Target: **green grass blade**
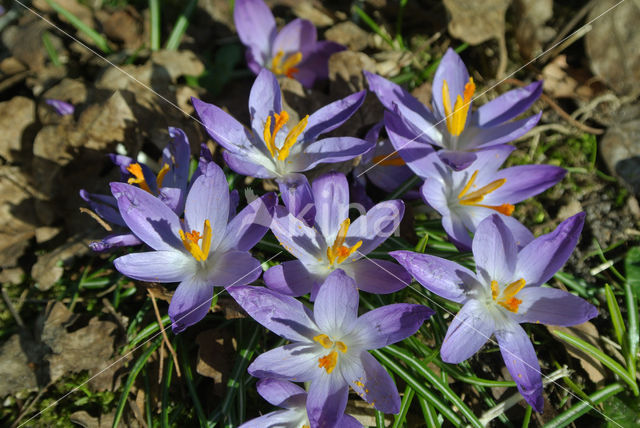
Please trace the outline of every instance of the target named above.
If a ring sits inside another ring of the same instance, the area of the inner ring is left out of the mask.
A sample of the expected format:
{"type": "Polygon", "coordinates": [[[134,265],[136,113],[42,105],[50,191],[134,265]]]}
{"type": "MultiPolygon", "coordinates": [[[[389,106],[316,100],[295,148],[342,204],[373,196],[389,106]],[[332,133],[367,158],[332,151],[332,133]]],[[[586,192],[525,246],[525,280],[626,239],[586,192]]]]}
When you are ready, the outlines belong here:
{"type": "Polygon", "coordinates": [[[424,383],[416,379],[405,369],[380,350],[374,350],[370,352],[386,367],[395,373],[414,389],[417,393],[425,399],[431,404],[447,419],[456,427],[462,426],[462,420],[450,407],[440,400],[438,396],[434,394],[425,387],[424,383]]]}
{"type": "Polygon", "coordinates": [[[415,392],[409,385],[405,389],[403,397],[401,404],[400,412],[395,416],[394,421],[392,428],[400,428],[406,422],[406,418],[408,410],[414,398],[415,392]]]}
{"type": "Polygon", "coordinates": [[[61,64],[59,57],[55,48],[51,40],[49,33],[46,31],[42,33],[42,40],[46,51],[50,59],[54,66],[60,66],[61,64]]]}
{"type": "Polygon", "coordinates": [[[635,379],[636,375],[636,358],[638,350],[639,335],[638,320],[638,309],[637,300],[638,296],[635,294],[631,284],[627,281],[625,284],[625,297],[627,305],[628,321],[628,337],[627,368],[629,371],[631,377],[635,379]]]}
{"type": "MultiPolygon", "coordinates": [[[[573,406],[550,421],[545,426],[545,428],[559,428],[567,426],[592,408],[588,402],[582,401],[573,406]]],[[[601,389],[589,396],[592,403],[598,403],[624,390],[624,386],[617,382],[601,389]]]]}
{"type": "Polygon", "coordinates": [[[195,382],[191,365],[186,354],[185,348],[180,336],[178,336],[179,341],[178,346],[179,355],[183,373],[187,388],[191,396],[196,413],[201,427],[205,428],[208,427],[208,422],[200,401],[195,386],[195,382]]]}
{"type": "Polygon", "coordinates": [[[45,0],[54,10],[65,18],[78,30],[86,34],[96,45],[102,51],[107,54],[112,52],[106,39],[96,31],[89,27],[77,17],[53,0],[45,0]]]}
{"type": "MultiPolygon", "coordinates": [[[[154,321],[137,334],[135,338],[131,340],[129,344],[127,349],[133,348],[139,343],[143,341],[158,331],[159,331],[159,326],[157,322],[158,321],[154,321]]],[[[162,317],[163,329],[170,323],[170,318],[168,314],[162,317]]]]}
{"type": "Polygon", "coordinates": [[[170,50],[177,50],[180,44],[182,38],[186,30],[189,25],[189,21],[190,17],[194,10],[197,4],[197,0],[191,0],[187,5],[176,21],[172,31],[167,42],[166,41],[165,49],[170,50]]]}
{"type": "Polygon", "coordinates": [[[437,416],[436,412],[427,400],[420,396],[418,396],[419,403],[423,414],[425,423],[428,428],[439,428],[440,426],[437,416]]]}
{"type": "Polygon", "coordinates": [[[172,358],[168,358],[168,361],[165,367],[164,372],[162,388],[161,397],[161,417],[160,419],[162,428],[170,428],[169,417],[169,392],[173,371],[174,366],[174,362],[172,358]]]}
{"type": "Polygon", "coordinates": [[[120,399],[117,406],[113,421],[112,427],[117,428],[126,404],[129,393],[137,376],[146,363],[151,354],[159,347],[162,342],[163,338],[160,334],[137,360],[131,370],[122,391],[120,399]]]}
{"type": "Polygon", "coordinates": [[[529,425],[532,412],[532,407],[529,405],[528,405],[523,418],[522,428],[528,428],[529,425]]]}
{"type": "Polygon", "coordinates": [[[354,5],[353,8],[354,12],[377,34],[392,48],[395,48],[394,42],[375,22],[366,12],[356,5],[354,5]]]}
{"type": "Polygon", "coordinates": [[[630,375],[621,365],[594,346],[574,336],[555,329],[553,333],[560,338],[586,353],[593,356],[616,374],[629,385],[636,396],[638,395],[638,386],[634,379],[630,375]]]}
{"type": "Polygon", "coordinates": [[[605,284],[605,293],[607,304],[609,310],[617,341],[622,346],[624,346],[624,338],[625,328],[624,323],[620,309],[615,296],[609,284],[605,284]]]}
{"type": "Polygon", "coordinates": [[[384,413],[380,411],[376,410],[375,411],[375,416],[376,428],[385,428],[385,420],[384,413]]]}
{"type": "Polygon", "coordinates": [[[387,196],[386,200],[396,199],[400,197],[405,193],[412,188],[421,181],[420,177],[414,175],[394,191],[387,196]]]}
{"type": "Polygon", "coordinates": [[[156,51],[160,49],[161,43],[161,25],[160,0],[149,0],[150,26],[150,44],[151,50],[156,51]]]}

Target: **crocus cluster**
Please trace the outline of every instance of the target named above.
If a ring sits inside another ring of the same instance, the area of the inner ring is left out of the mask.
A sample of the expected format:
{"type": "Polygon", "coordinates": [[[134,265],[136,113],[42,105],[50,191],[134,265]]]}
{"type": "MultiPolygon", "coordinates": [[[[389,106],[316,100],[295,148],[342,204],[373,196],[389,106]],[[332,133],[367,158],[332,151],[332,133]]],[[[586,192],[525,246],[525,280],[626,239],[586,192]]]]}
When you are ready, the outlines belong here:
{"type": "Polygon", "coordinates": [[[423,305],[402,303],[381,306],[363,314],[359,309],[360,293],[389,294],[407,287],[414,277],[427,290],[463,306],[451,323],[440,350],[441,360],[454,364],[467,360],[495,336],[506,365],[524,399],[537,411],[543,411],[543,395],[540,368],[535,351],[522,323],[546,323],[566,326],[581,323],[597,315],[595,307],[572,294],[544,285],[568,259],[577,242],[585,219],[582,213],[565,220],[553,232],[537,237],[512,216],[516,204],[551,187],[564,177],[566,170],[553,165],[524,165],[500,169],[515,147],[505,144],[523,135],[538,122],[541,113],[514,121],[541,95],[541,81],[506,93],[476,109],[471,105],[477,88],[457,53],[449,49],[434,74],[432,108],[422,104],[400,87],[377,75],[364,72],[370,87],[387,110],[363,139],[333,133],[361,107],[367,91],[355,93],[312,112],[285,111],[278,79],[296,78],[309,87],[327,75],[328,55],[345,48],[330,42],[317,42],[315,28],[307,21],[297,19],[278,31],[269,8],[260,0],[236,0],[234,18],[240,39],[247,45],[247,65],[258,75],[250,91],[248,127],[214,104],[193,98],[193,105],[208,133],[224,150],[221,157],[233,172],[259,179],[276,180],[281,194],[266,193],[238,210],[238,192],[229,190],[227,178],[208,150],[202,150],[197,169],[190,176],[191,147],[183,130],[172,128],[158,172],[124,155],[110,157],[120,170],[123,181],[111,183],[111,196],[81,192],[82,199],[117,232],[92,245],[96,252],[127,246],[141,248],[116,258],[113,264],[124,275],[145,282],[177,283],[168,311],[176,334],[205,318],[217,287],[224,288],[253,319],[288,342],[257,357],[247,369],[258,380],[258,394],[280,409],[245,423],[242,427],[356,427],[362,425],[345,411],[350,389],[382,413],[398,413],[401,399],[392,378],[370,352],[414,335],[435,311],[423,305]],[[471,250],[476,266],[475,272],[452,261],[426,254],[400,250],[391,236],[398,231],[406,209],[401,199],[386,200],[368,191],[373,187],[390,194],[417,175],[423,182],[418,195],[441,216],[444,231],[461,251],[471,250]],[[262,266],[251,250],[270,230],[290,258],[262,266]],[[341,164],[342,171],[358,157],[351,181],[340,171],[306,176],[320,165],[341,164]],[[390,240],[397,250],[385,253],[390,240]]]}

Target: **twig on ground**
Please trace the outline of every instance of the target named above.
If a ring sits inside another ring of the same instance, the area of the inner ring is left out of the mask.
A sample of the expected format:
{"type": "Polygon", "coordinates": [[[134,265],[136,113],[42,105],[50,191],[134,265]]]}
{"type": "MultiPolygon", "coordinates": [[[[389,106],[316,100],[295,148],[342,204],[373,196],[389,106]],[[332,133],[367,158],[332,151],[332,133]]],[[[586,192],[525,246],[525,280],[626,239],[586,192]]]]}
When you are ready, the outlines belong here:
{"type": "Polygon", "coordinates": [[[4,287],[0,287],[3,300],[4,300],[6,306],[20,328],[25,328],[24,323],[22,319],[19,314],[14,307],[4,287]]]}
{"type": "Polygon", "coordinates": [[[17,427],[22,419],[26,416],[35,403],[39,401],[42,396],[47,391],[49,387],[56,382],[51,381],[39,391],[37,395],[28,404],[24,406],[22,410],[14,422],[12,423],[11,428],[17,427]]]}
{"type": "Polygon", "coordinates": [[[112,227],[108,224],[106,222],[90,209],[83,207],[79,207],[80,212],[85,213],[89,215],[104,228],[107,232],[111,232],[112,231],[112,227]]]}
{"type": "MultiPolygon", "coordinates": [[[[163,337],[163,341],[167,346],[173,358],[177,376],[181,377],[180,367],[178,363],[177,355],[170,342],[163,326],[162,319],[154,296],[149,290],[148,293],[151,298],[152,303],[158,324],[163,337]]],[[[163,356],[161,355],[160,365],[162,364],[163,356]]],[[[159,376],[159,379],[162,379],[162,376],[159,376]]]]}

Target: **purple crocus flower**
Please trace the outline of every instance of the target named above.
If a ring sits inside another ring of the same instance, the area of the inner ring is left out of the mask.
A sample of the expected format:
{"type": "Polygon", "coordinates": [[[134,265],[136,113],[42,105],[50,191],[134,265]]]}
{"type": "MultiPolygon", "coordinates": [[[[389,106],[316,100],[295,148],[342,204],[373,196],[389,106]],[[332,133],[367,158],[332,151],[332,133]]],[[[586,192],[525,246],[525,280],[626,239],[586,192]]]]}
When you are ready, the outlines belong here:
{"type": "MultiPolygon", "coordinates": [[[[378,97],[386,109],[394,113],[398,118],[389,125],[385,116],[385,125],[393,127],[396,134],[405,135],[407,141],[397,141],[390,135],[392,143],[397,150],[405,147],[408,141],[414,141],[418,148],[427,144],[441,148],[438,154],[443,162],[457,170],[462,170],[474,161],[478,151],[493,146],[509,142],[527,133],[539,121],[541,113],[523,119],[511,121],[516,117],[525,112],[542,93],[542,82],[538,81],[521,88],[509,91],[480,107],[476,111],[472,111],[472,99],[475,92],[475,85],[459,55],[453,49],[448,49],[436,71],[432,87],[432,111],[399,86],[379,76],[365,71],[370,88],[378,97]]],[[[412,153],[404,151],[400,153],[407,163],[413,160],[418,153],[408,157],[412,153]]]]}
{"type": "Polygon", "coordinates": [[[222,145],[226,150],[223,155],[229,167],[239,174],[261,178],[276,178],[280,186],[284,203],[295,213],[310,194],[309,185],[304,175],[299,173],[309,170],[321,163],[334,163],[350,160],[372,148],[372,144],[362,139],[351,137],[333,137],[317,139],[320,135],[333,130],[339,126],[355,113],[364,100],[367,91],[362,91],[332,103],[303,118],[294,126],[288,127],[289,114],[283,110],[279,84],[274,74],[267,70],[262,70],[251,89],[249,101],[249,109],[251,116],[251,130],[249,130],[220,108],[194,98],[193,105],[211,137],[222,145]]]}
{"type": "Polygon", "coordinates": [[[426,288],[435,294],[463,305],[449,327],[440,352],[443,361],[455,364],[462,362],[476,353],[494,333],[504,361],[520,392],[528,403],[539,413],[543,409],[542,382],[539,364],[532,344],[520,323],[541,323],[562,326],[569,326],[582,323],[598,315],[597,309],[586,301],[562,290],[540,286],[553,276],[566,262],[577,243],[585,218],[584,213],[580,213],[561,223],[553,232],[538,237],[519,250],[515,237],[498,214],[486,218],[478,227],[473,242],[473,253],[476,264],[476,273],[454,262],[434,256],[406,251],[397,251],[390,253],[426,288]]]}
{"type": "Polygon", "coordinates": [[[247,313],[268,329],[292,342],[258,356],[248,368],[250,375],[260,378],[272,378],[302,382],[310,382],[306,407],[311,426],[336,426],[344,413],[350,386],[362,398],[384,413],[397,413],[400,408],[400,399],[394,383],[380,363],[367,350],[382,348],[414,334],[433,311],[425,306],[412,304],[393,304],[378,308],[358,317],[359,296],[354,281],[341,270],[337,270],[329,276],[319,292],[312,312],[296,299],[263,287],[239,286],[230,287],[228,291],[247,313]]]}
{"type": "Polygon", "coordinates": [[[278,33],[275,20],[270,10],[262,0],[236,0],[234,8],[234,20],[240,39],[247,47],[246,57],[249,68],[257,75],[264,67],[279,76],[286,76],[300,81],[303,86],[311,88],[316,80],[328,78],[328,61],[331,54],[347,49],[338,43],[327,41],[317,41],[316,29],[310,21],[302,19],[296,19],[286,25],[278,33]]]}
{"type": "Polygon", "coordinates": [[[442,215],[442,225],[449,236],[459,249],[471,249],[472,240],[469,234],[473,234],[482,220],[495,213],[500,213],[503,221],[516,237],[521,247],[533,238],[530,232],[519,222],[511,216],[515,204],[542,192],[560,181],[567,172],[563,168],[550,165],[523,165],[499,169],[513,150],[513,146],[501,145],[477,153],[476,159],[463,171],[450,170],[435,152],[412,164],[413,170],[426,181],[421,188],[423,200],[442,215]]]}
{"type": "Polygon", "coordinates": [[[313,182],[312,189],[314,220],[311,227],[281,206],[276,207],[271,229],[279,241],[298,260],[286,261],[279,265],[271,267],[264,275],[264,280],[267,286],[287,295],[300,296],[311,292],[314,299],[320,285],[331,272],[338,268],[354,279],[359,289],[373,293],[385,294],[400,290],[410,283],[411,277],[401,266],[386,260],[371,259],[363,256],[375,249],[391,235],[399,225],[404,213],[404,203],[400,200],[383,201],[358,218],[351,224],[349,217],[349,189],[346,177],[342,174],[333,172],[322,176],[313,182]]]}
{"type": "Polygon", "coordinates": [[[45,99],[45,103],[53,107],[57,114],[61,115],[59,116],[71,115],[75,112],[75,107],[71,104],[67,102],[61,100],[55,99],[45,99]]]}
{"type": "MultiPolygon", "coordinates": [[[[260,379],[257,383],[257,391],[263,398],[273,405],[285,409],[272,412],[259,417],[242,424],[239,428],[298,428],[311,426],[307,414],[306,404],[308,394],[304,389],[293,383],[283,380],[266,378],[268,379],[260,379]]],[[[336,426],[347,428],[360,428],[363,426],[354,417],[345,414],[339,421],[336,426]]]]}
{"type": "Polygon", "coordinates": [[[193,184],[186,199],[184,222],[166,205],[148,192],[129,184],[121,183],[111,183],[112,192],[117,201],[120,212],[126,224],[136,236],[154,250],[149,252],[127,254],[114,260],[115,268],[125,275],[135,279],[153,282],[180,282],[170,303],[169,312],[174,332],[178,333],[202,319],[208,311],[213,294],[213,287],[251,283],[261,275],[260,262],[251,256],[249,250],[265,235],[276,201],[276,194],[270,193],[255,200],[229,221],[229,209],[230,199],[226,178],[220,167],[210,162],[193,184]]]}

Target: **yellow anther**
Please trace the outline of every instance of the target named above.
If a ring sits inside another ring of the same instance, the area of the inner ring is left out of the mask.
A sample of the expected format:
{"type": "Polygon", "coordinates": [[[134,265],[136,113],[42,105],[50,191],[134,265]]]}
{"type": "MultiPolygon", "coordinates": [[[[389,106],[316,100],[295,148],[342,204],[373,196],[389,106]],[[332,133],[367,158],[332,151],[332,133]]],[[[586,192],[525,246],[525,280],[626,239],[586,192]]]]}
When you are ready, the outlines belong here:
{"type": "Polygon", "coordinates": [[[493,206],[480,204],[486,195],[496,190],[506,183],[506,179],[504,178],[496,180],[486,185],[479,189],[467,194],[467,193],[471,188],[473,186],[479,171],[475,170],[470,179],[459,194],[458,196],[459,202],[462,205],[478,206],[494,210],[502,214],[509,216],[513,213],[515,206],[507,203],[497,206],[493,206]]]}
{"type": "Polygon", "coordinates": [[[393,152],[392,154],[375,156],[372,161],[375,165],[388,166],[401,166],[406,165],[405,161],[399,156],[397,152],[393,152]]]}
{"type": "Polygon", "coordinates": [[[298,51],[293,54],[289,55],[283,63],[282,60],[284,57],[284,52],[279,50],[273,58],[271,64],[271,70],[277,75],[285,75],[290,78],[293,78],[293,75],[299,71],[299,68],[294,67],[302,61],[302,53],[298,51]]]}
{"type": "Polygon", "coordinates": [[[139,163],[132,163],[127,167],[127,171],[135,177],[128,178],[128,184],[137,184],[142,189],[152,194],[152,192],[146,181],[141,167],[139,163]]]}
{"type": "Polygon", "coordinates": [[[350,219],[348,218],[342,222],[337,235],[333,244],[331,247],[327,248],[327,256],[331,265],[333,265],[337,260],[338,264],[343,262],[351,255],[362,245],[362,241],[360,240],[350,247],[344,245],[350,224],[350,219]]]}
{"type": "Polygon", "coordinates": [[[277,134],[281,129],[289,120],[289,114],[285,111],[283,111],[279,114],[274,112],[275,123],[273,132],[271,132],[271,127],[272,119],[269,115],[266,120],[263,132],[263,137],[266,145],[272,157],[281,161],[286,160],[290,153],[291,149],[296,142],[298,138],[307,126],[309,115],[305,116],[298,124],[289,131],[281,148],[278,148],[276,144],[276,138],[277,134]]]}
{"type": "Polygon", "coordinates": [[[501,306],[514,313],[517,313],[522,300],[516,298],[517,293],[526,285],[526,281],[522,277],[506,286],[498,299],[499,292],[499,288],[496,281],[492,279],[491,285],[492,293],[492,297],[494,301],[501,306]]]}
{"type": "Polygon", "coordinates": [[[165,162],[161,169],[158,173],[156,179],[156,183],[158,188],[161,188],[165,176],[170,169],[170,166],[166,163],[165,162]]]}
{"type": "Polygon", "coordinates": [[[291,129],[288,134],[282,147],[278,152],[278,160],[285,160],[289,156],[290,150],[295,143],[296,143],[297,139],[307,126],[309,115],[306,115],[295,127],[291,129]]]}
{"type": "Polygon", "coordinates": [[[459,136],[463,131],[465,127],[472,98],[476,88],[472,78],[470,76],[469,81],[465,85],[463,96],[458,95],[452,111],[451,102],[447,81],[443,79],[442,95],[443,105],[445,112],[445,116],[447,128],[452,135],[459,136]]]}
{"type": "Polygon", "coordinates": [[[513,297],[526,285],[526,281],[522,278],[518,279],[518,280],[511,283],[504,289],[503,294],[503,298],[508,299],[512,298],[513,297]]]}
{"type": "Polygon", "coordinates": [[[315,341],[322,345],[323,347],[327,349],[331,348],[334,344],[332,340],[325,334],[319,334],[321,335],[314,336],[313,339],[315,341]]]}
{"type": "Polygon", "coordinates": [[[205,261],[208,257],[210,249],[212,235],[212,231],[208,218],[204,223],[204,229],[202,237],[199,232],[194,230],[186,233],[179,229],[179,234],[184,246],[197,261],[205,261]],[[202,244],[200,246],[197,242],[202,240],[202,244]]]}
{"type": "Polygon", "coordinates": [[[499,294],[499,287],[497,281],[493,280],[491,282],[491,287],[492,297],[494,301],[498,296],[499,294]]]}
{"type": "Polygon", "coordinates": [[[334,369],[337,363],[337,359],[338,355],[336,351],[332,351],[327,355],[318,359],[319,363],[318,367],[323,368],[325,369],[328,374],[330,374],[334,369]]]}
{"type": "Polygon", "coordinates": [[[343,353],[346,353],[348,348],[347,347],[342,341],[336,341],[335,344],[337,349],[343,353]]]}

